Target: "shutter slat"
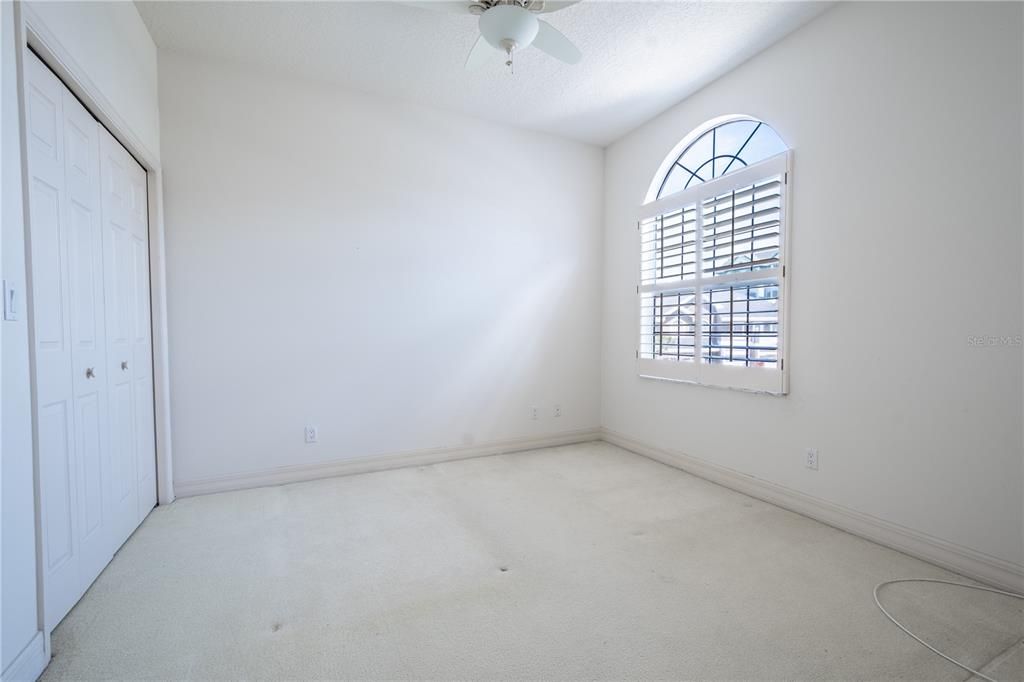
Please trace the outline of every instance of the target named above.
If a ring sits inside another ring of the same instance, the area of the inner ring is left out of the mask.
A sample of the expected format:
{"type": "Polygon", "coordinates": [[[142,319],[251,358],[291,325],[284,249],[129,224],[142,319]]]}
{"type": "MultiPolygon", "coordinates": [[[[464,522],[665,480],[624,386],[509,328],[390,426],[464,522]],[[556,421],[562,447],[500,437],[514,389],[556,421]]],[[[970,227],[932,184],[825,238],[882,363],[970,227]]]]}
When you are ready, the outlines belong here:
{"type": "Polygon", "coordinates": [[[781,177],[776,176],[770,180],[704,200],[701,204],[703,224],[703,245],[701,259],[701,268],[705,276],[772,268],[778,265],[781,251],[781,177]],[[761,189],[771,190],[761,195],[761,189]]]}
{"type": "Polygon", "coordinates": [[[641,285],[695,279],[697,270],[697,227],[698,208],[695,203],[664,215],[646,219],[640,222],[641,240],[641,285]]]}
{"type": "Polygon", "coordinates": [[[739,190],[734,194],[720,195],[704,200],[703,204],[706,208],[705,215],[709,212],[717,212],[720,206],[728,206],[737,209],[743,209],[759,203],[770,201],[781,202],[781,185],[777,181],[769,185],[756,187],[752,192],[749,187],[744,190],[739,190]]]}

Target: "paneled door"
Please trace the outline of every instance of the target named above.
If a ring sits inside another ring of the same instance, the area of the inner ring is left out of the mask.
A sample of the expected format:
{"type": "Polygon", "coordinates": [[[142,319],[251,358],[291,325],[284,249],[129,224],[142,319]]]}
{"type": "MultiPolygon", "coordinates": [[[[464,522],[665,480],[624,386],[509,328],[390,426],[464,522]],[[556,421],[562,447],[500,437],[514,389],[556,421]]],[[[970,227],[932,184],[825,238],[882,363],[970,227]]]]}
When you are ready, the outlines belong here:
{"type": "Polygon", "coordinates": [[[49,631],[59,623],[156,504],[155,439],[153,406],[146,172],[32,51],[25,51],[25,87],[32,340],[42,537],[44,620],[49,631]]]}
{"type": "Polygon", "coordinates": [[[113,465],[115,545],[120,546],[156,504],[155,457],[149,293],[148,230],[145,172],[109,132],[100,127],[100,155],[107,338],[107,372],[110,395],[110,417],[113,465]]]}
{"type": "Polygon", "coordinates": [[[107,389],[103,374],[105,327],[104,322],[99,177],[99,140],[94,119],[35,54],[27,53],[25,61],[29,203],[29,243],[31,267],[33,354],[43,547],[44,619],[50,628],[61,620],[109,561],[112,554],[108,475],[107,389]]]}
{"type": "Polygon", "coordinates": [[[156,505],[157,497],[154,401],[151,325],[151,313],[147,182],[145,170],[122,148],[125,154],[128,177],[128,201],[134,300],[131,316],[131,339],[132,351],[130,363],[127,369],[120,365],[122,372],[127,372],[132,379],[135,422],[135,444],[138,499],[138,523],[142,521],[156,505]]]}
{"type": "Polygon", "coordinates": [[[75,435],[78,469],[80,568],[84,592],[112,557],[110,516],[108,399],[104,365],[106,356],[101,218],[100,212],[99,143],[97,123],[81,103],[67,90],[62,87],[68,228],[68,276],[71,299],[70,316],[75,435]]]}

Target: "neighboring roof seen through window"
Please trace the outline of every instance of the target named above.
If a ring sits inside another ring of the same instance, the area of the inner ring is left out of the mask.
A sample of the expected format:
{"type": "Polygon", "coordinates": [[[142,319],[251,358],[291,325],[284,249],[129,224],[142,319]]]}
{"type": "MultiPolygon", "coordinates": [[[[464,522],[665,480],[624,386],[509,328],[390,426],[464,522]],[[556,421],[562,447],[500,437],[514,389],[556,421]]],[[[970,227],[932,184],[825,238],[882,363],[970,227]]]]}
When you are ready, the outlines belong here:
{"type": "Polygon", "coordinates": [[[752,119],[741,119],[726,122],[709,129],[686,147],[667,172],[658,193],[660,198],[724,175],[784,152],[787,148],[779,136],[770,126],[752,119]]]}

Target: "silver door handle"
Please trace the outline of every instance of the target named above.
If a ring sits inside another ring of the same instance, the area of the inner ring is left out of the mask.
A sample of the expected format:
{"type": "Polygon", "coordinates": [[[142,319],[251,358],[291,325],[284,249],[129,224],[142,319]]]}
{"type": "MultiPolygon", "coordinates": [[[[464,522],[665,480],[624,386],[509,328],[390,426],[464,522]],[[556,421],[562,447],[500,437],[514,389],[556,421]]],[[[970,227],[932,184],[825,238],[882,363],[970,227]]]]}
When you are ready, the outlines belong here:
{"type": "Polygon", "coordinates": [[[93,368],[86,368],[85,375],[87,379],[91,379],[95,377],[95,373],[93,368]]]}
{"type": "Polygon", "coordinates": [[[121,368],[122,370],[126,370],[128,369],[128,365],[127,361],[122,361],[121,364],[121,368]]]}

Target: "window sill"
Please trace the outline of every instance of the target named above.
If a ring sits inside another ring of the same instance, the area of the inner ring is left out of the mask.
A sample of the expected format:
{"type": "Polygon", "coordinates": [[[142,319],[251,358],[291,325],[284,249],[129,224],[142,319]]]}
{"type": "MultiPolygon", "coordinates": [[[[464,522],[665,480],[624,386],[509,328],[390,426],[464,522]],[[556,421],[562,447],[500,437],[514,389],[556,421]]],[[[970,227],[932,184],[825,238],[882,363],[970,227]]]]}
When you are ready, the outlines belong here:
{"type": "Polygon", "coordinates": [[[788,378],[785,371],[777,368],[739,367],[724,365],[645,359],[638,359],[637,364],[637,373],[641,378],[715,388],[782,397],[788,394],[788,378]]]}

